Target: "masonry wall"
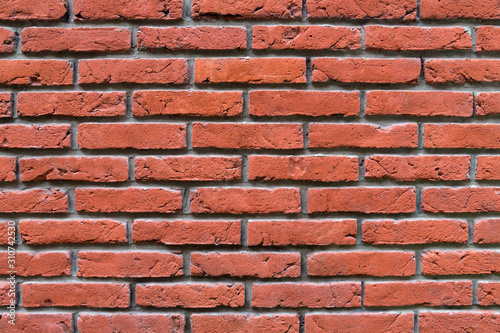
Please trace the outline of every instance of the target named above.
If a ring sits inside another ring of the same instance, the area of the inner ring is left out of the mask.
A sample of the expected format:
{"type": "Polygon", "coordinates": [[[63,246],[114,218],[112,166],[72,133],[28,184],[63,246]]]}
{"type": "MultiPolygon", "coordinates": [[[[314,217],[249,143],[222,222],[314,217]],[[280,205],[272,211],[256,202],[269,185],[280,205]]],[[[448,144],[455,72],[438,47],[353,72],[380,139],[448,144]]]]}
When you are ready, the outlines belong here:
{"type": "Polygon", "coordinates": [[[500,58],[500,8],[494,0],[247,0],[4,0],[0,5],[0,269],[0,332],[283,332],[294,333],[337,332],[499,332],[500,212],[500,58]]]}

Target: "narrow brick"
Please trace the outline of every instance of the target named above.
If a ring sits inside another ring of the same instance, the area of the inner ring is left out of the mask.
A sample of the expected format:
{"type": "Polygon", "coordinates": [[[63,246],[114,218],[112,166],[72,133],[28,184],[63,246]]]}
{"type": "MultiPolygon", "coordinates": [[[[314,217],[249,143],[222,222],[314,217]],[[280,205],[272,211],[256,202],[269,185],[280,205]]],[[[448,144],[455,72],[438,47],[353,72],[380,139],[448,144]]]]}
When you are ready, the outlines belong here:
{"type": "Polygon", "coordinates": [[[237,314],[222,314],[214,315],[195,314],[191,317],[192,329],[193,333],[233,332],[248,333],[261,333],[276,332],[299,333],[299,317],[296,315],[261,315],[237,314]]]}
{"type": "Polygon", "coordinates": [[[275,90],[258,90],[249,92],[249,114],[253,116],[265,117],[286,116],[294,116],[299,115],[316,117],[340,115],[345,116],[358,116],[360,109],[359,92],[310,91],[292,90],[277,91],[275,90]]]}
{"type": "Polygon", "coordinates": [[[105,314],[81,313],[78,318],[77,324],[79,332],[83,333],[104,332],[118,332],[125,333],[148,332],[159,332],[166,330],[171,333],[184,333],[185,318],[179,314],[170,314],[166,315],[162,314],[123,313],[113,314],[105,314]]]}
{"type": "Polygon", "coordinates": [[[182,18],[183,3],[182,0],[142,0],[140,4],[135,5],[118,0],[74,0],[74,19],[83,21],[124,20],[158,20],[162,21],[179,20],[182,18]]]}
{"type": "Polygon", "coordinates": [[[294,221],[290,220],[284,221],[248,221],[248,245],[253,246],[277,246],[300,245],[352,245],[356,244],[356,237],[357,229],[356,220],[336,220],[306,220],[294,221]]]}
{"type": "Polygon", "coordinates": [[[131,34],[129,29],[121,28],[49,28],[29,27],[22,30],[21,34],[22,52],[123,52],[128,51],[131,47],[131,34]]]}
{"type": "Polygon", "coordinates": [[[306,314],[305,319],[305,330],[309,333],[327,333],[331,327],[335,327],[338,333],[367,332],[377,333],[392,332],[413,332],[414,323],[413,313],[374,313],[365,312],[361,313],[325,314],[306,314]]]}
{"type": "Polygon", "coordinates": [[[202,19],[221,19],[225,20],[244,19],[271,19],[275,20],[286,19],[301,19],[302,3],[300,0],[268,0],[264,2],[256,0],[250,0],[242,2],[234,2],[230,0],[193,0],[192,5],[192,17],[197,20],[202,19]]]}
{"type": "Polygon", "coordinates": [[[238,245],[241,243],[240,238],[241,225],[240,221],[185,221],[181,220],[173,221],[157,221],[135,220],[133,223],[132,238],[135,243],[148,242],[156,242],[168,245],[186,245],[190,244],[197,245],[238,245]]]}

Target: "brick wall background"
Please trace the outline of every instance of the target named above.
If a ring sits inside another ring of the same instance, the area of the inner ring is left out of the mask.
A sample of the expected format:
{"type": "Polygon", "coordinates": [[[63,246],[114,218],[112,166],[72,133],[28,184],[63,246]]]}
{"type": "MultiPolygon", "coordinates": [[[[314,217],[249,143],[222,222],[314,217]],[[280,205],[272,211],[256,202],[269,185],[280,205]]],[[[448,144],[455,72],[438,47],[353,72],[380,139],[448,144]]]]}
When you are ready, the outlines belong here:
{"type": "Polygon", "coordinates": [[[500,332],[500,251],[500,136],[498,83],[500,79],[500,8],[494,0],[4,0],[0,5],[0,241],[1,306],[0,332],[295,332],[500,332]],[[16,301],[16,326],[9,324],[9,304],[16,301]],[[9,284],[10,271],[16,271],[15,285],[9,284]]]}

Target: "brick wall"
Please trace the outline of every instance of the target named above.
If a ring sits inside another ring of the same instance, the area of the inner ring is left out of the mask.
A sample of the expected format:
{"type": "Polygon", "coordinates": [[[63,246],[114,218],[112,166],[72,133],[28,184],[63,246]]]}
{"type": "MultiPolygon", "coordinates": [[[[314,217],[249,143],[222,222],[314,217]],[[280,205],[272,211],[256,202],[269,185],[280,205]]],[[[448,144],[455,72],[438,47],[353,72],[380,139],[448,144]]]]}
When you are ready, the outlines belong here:
{"type": "Polygon", "coordinates": [[[0,5],[0,275],[0,332],[126,332],[258,332],[308,333],[323,332],[500,332],[500,306],[500,125],[500,58],[500,8],[494,0],[141,0],[4,0],[0,5]],[[15,326],[11,325],[8,305],[16,301],[15,326]],[[7,279],[14,270],[15,280],[7,279]]]}

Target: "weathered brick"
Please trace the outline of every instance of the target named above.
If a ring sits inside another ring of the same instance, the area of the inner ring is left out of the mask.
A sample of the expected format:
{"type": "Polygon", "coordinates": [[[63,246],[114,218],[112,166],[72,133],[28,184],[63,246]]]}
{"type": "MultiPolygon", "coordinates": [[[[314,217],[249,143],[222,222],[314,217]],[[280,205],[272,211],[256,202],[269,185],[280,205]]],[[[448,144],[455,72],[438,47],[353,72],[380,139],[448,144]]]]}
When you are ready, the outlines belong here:
{"type": "Polygon", "coordinates": [[[352,245],[356,244],[356,237],[357,229],[356,220],[342,220],[338,221],[330,220],[312,220],[308,221],[304,220],[298,221],[288,220],[286,221],[250,221],[248,224],[248,245],[253,246],[277,246],[300,245],[352,245]]]}
{"type": "Polygon", "coordinates": [[[317,117],[338,115],[349,116],[355,116],[359,114],[360,109],[359,92],[310,91],[290,90],[277,91],[275,90],[258,90],[249,92],[249,115],[262,117],[267,116],[271,117],[276,116],[293,116],[300,115],[317,117]]]}
{"type": "Polygon", "coordinates": [[[412,21],[416,20],[417,2],[414,0],[404,0],[400,1],[396,0],[378,1],[373,0],[358,2],[355,0],[342,0],[338,1],[324,0],[308,0],[307,5],[308,17],[315,19],[331,18],[340,19],[376,19],[395,20],[412,21]]]}
{"type": "Polygon", "coordinates": [[[132,123],[128,124],[122,123],[85,123],[79,125],[77,138],[79,146],[84,149],[180,149],[186,147],[186,128],[184,124],[151,123],[132,123]]]}
{"type": "Polygon", "coordinates": [[[198,188],[191,192],[191,212],[196,214],[205,213],[249,214],[292,213],[299,213],[301,204],[299,190],[296,188],[282,188],[270,189],[248,188],[198,188]]]}
{"type": "Polygon", "coordinates": [[[156,221],[136,220],[133,222],[132,237],[133,241],[137,243],[144,242],[157,242],[169,245],[185,245],[189,244],[210,245],[240,245],[240,238],[241,225],[239,221],[184,221],[180,220],[174,221],[156,221]]]}
{"type": "Polygon", "coordinates": [[[157,252],[100,252],[80,251],[78,254],[78,269],[77,276],[82,277],[132,277],[136,278],[149,277],[169,277],[182,275],[183,271],[183,260],[182,256],[169,253],[157,252]]]}
{"type": "Polygon", "coordinates": [[[164,157],[139,157],[135,158],[135,179],[142,181],[154,180],[173,181],[224,181],[237,180],[241,179],[241,159],[234,157],[202,156],[192,157],[194,156],[166,156],[164,157]]]}
{"type": "Polygon", "coordinates": [[[19,222],[19,231],[23,242],[30,245],[63,244],[112,243],[126,243],[126,226],[122,222],[111,220],[23,220],[19,222]]]}
{"type": "Polygon", "coordinates": [[[183,84],[187,83],[187,67],[185,59],[94,59],[90,60],[79,60],[79,84],[116,84],[123,83],[150,84],[183,84]]]}
{"type": "Polygon", "coordinates": [[[130,30],[123,28],[49,28],[27,27],[21,32],[22,52],[123,52],[128,51],[131,47],[131,35],[130,30]]]}
{"type": "Polygon", "coordinates": [[[424,117],[432,116],[435,117],[471,117],[473,112],[473,97],[472,93],[440,91],[371,91],[366,94],[366,107],[365,114],[371,116],[393,116],[398,115],[424,117]]]}
{"type": "Polygon", "coordinates": [[[268,0],[263,2],[256,0],[250,0],[242,2],[234,2],[230,0],[193,0],[192,5],[192,15],[194,19],[222,19],[226,20],[239,19],[301,19],[302,2],[299,0],[268,0]]]}
{"type": "Polygon", "coordinates": [[[252,30],[252,48],[256,50],[284,50],[288,49],[299,50],[354,50],[360,48],[361,38],[361,33],[359,28],[338,27],[312,26],[254,26],[252,30]]]}
{"type": "Polygon", "coordinates": [[[133,95],[133,115],[137,117],[154,116],[164,115],[181,116],[218,117],[228,117],[241,115],[243,107],[243,100],[241,92],[191,91],[155,91],[148,90],[146,91],[135,91],[133,95]]]}
{"type": "Polygon", "coordinates": [[[199,84],[235,83],[258,84],[300,83],[306,83],[306,66],[305,59],[301,58],[241,58],[205,59],[195,59],[195,82],[199,84]]]}
{"type": "Polygon", "coordinates": [[[171,314],[167,315],[161,314],[103,314],[81,313],[78,318],[77,324],[78,328],[81,333],[104,332],[113,332],[113,331],[125,333],[148,332],[160,332],[166,330],[171,333],[180,333],[184,332],[185,318],[179,314],[171,314]]]}
{"type": "Polygon", "coordinates": [[[183,3],[182,0],[142,0],[140,4],[131,4],[122,0],[74,0],[74,16],[75,20],[145,20],[180,20],[182,16],[183,3]]]}
{"type": "Polygon", "coordinates": [[[308,274],[311,276],[344,276],[355,275],[378,276],[414,276],[416,268],[415,254],[412,252],[318,252],[309,256],[307,264],[308,268],[308,274]]]}
{"type": "Polygon", "coordinates": [[[295,308],[349,308],[361,306],[361,283],[306,283],[258,284],[254,283],[252,290],[252,306],[258,308],[286,308],[290,307],[295,308]]]}
{"type": "Polygon", "coordinates": [[[51,181],[60,180],[94,182],[122,182],[128,180],[128,160],[124,157],[42,157],[40,158],[24,158],[20,159],[21,181],[25,182],[32,181],[42,181],[46,180],[51,181]]]}
{"type": "Polygon", "coordinates": [[[204,314],[195,314],[191,317],[192,333],[199,333],[226,332],[255,333],[282,332],[293,333],[299,333],[299,319],[297,315],[265,315],[233,314],[206,315],[204,314]]]}
{"type": "Polygon", "coordinates": [[[421,65],[419,59],[407,59],[403,58],[397,59],[376,59],[354,58],[317,58],[312,60],[312,82],[326,82],[331,81],[345,83],[370,83],[393,84],[417,84],[421,69],[421,65]]]}
{"type": "Polygon", "coordinates": [[[249,180],[264,180],[268,181],[277,180],[296,180],[329,182],[350,181],[354,181],[358,180],[358,172],[359,166],[357,157],[337,156],[309,156],[305,157],[299,156],[277,156],[253,155],[248,157],[249,180]]]}
{"type": "Polygon", "coordinates": [[[366,313],[324,314],[306,314],[305,321],[305,330],[309,333],[327,333],[330,327],[335,327],[337,333],[368,332],[378,333],[389,332],[413,332],[414,321],[413,313],[366,313]]]}
{"type": "Polygon", "coordinates": [[[300,265],[301,259],[299,253],[285,253],[282,252],[278,253],[191,253],[191,276],[220,276],[243,277],[272,278],[300,277],[300,265]]]}
{"type": "Polygon", "coordinates": [[[384,178],[393,179],[399,181],[407,181],[424,180],[435,181],[440,180],[453,181],[466,180],[470,179],[469,175],[470,169],[470,156],[453,156],[433,155],[411,156],[381,155],[371,155],[365,159],[365,178],[375,178],[379,179],[384,178]]]}
{"type": "Polygon", "coordinates": [[[119,92],[24,92],[18,93],[17,106],[17,112],[19,116],[26,117],[53,116],[84,117],[102,117],[121,116],[125,115],[126,108],[125,103],[126,98],[125,93],[119,92]]]}
{"type": "Polygon", "coordinates": [[[376,245],[393,244],[407,245],[414,244],[443,243],[466,243],[468,239],[468,223],[463,220],[405,220],[401,221],[385,220],[364,221],[362,226],[363,238],[363,242],[376,245]]]}
{"type": "Polygon", "coordinates": [[[384,213],[389,214],[410,213],[415,211],[416,205],[416,196],[415,189],[411,187],[381,188],[377,187],[367,188],[357,187],[351,187],[347,188],[314,188],[308,190],[307,200],[309,213],[329,212],[348,212],[371,213],[384,213]]]}
{"type": "Polygon", "coordinates": [[[136,298],[137,304],[141,306],[158,307],[207,308],[213,308],[222,306],[232,308],[244,306],[245,296],[245,287],[241,284],[224,284],[220,283],[218,284],[138,284],[136,287],[136,298]]]}
{"type": "Polygon", "coordinates": [[[160,28],[140,27],[137,38],[138,47],[142,49],[171,51],[194,50],[237,50],[246,48],[246,29],[238,27],[217,27],[204,26],[200,27],[174,27],[160,28]]]}

